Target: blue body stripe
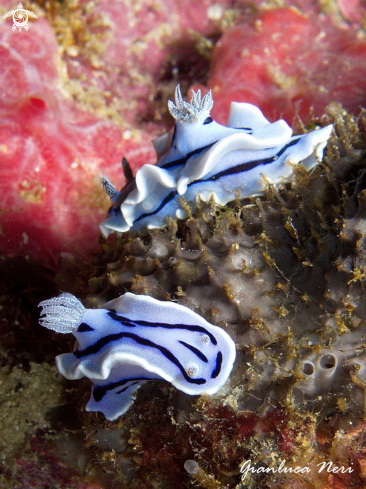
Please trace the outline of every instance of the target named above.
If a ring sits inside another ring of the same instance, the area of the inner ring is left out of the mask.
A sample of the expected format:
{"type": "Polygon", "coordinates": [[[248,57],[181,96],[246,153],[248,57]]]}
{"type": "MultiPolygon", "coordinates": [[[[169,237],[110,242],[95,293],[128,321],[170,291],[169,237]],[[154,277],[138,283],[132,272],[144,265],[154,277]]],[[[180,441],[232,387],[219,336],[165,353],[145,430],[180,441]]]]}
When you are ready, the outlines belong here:
{"type": "Polygon", "coordinates": [[[77,332],[85,332],[94,331],[94,328],[93,328],[87,324],[85,323],[81,323],[77,330],[77,332]]]}
{"type": "Polygon", "coordinates": [[[179,340],[179,344],[180,343],[184,346],[191,351],[199,358],[204,362],[207,363],[208,361],[207,357],[199,350],[193,346],[183,341],[179,340]]]}
{"type": "Polygon", "coordinates": [[[265,159],[260,160],[256,160],[238,165],[227,169],[220,172],[207,179],[200,179],[190,183],[188,186],[203,182],[211,181],[215,181],[226,176],[232,175],[248,171],[260,165],[266,165],[274,162],[290,147],[296,144],[300,139],[299,138],[292,141],[286,145],[275,155],[271,157],[265,159]]]}
{"type": "Polygon", "coordinates": [[[103,347],[110,343],[127,338],[132,340],[139,344],[159,350],[169,361],[177,366],[187,382],[200,385],[206,383],[206,379],[202,378],[194,379],[188,376],[185,370],[177,358],[172,354],[170,350],[151,341],[141,337],[139,335],[131,333],[118,333],[105,336],[93,344],[83,350],[77,350],[72,354],[79,359],[86,356],[98,353],[103,347]]]}
{"type": "Polygon", "coordinates": [[[174,191],[170,192],[166,198],[162,201],[158,208],[157,208],[153,211],[149,213],[145,213],[136,218],[134,222],[137,222],[145,218],[156,214],[175,197],[178,193],[175,189],[174,191]]]}
{"type": "Polygon", "coordinates": [[[159,322],[152,322],[144,320],[132,320],[126,317],[120,315],[114,310],[109,310],[107,314],[114,320],[120,322],[122,326],[131,327],[143,326],[146,327],[151,327],[155,328],[160,327],[168,329],[180,329],[190,331],[194,331],[205,334],[210,338],[211,342],[215,345],[217,345],[217,341],[213,334],[205,328],[201,326],[196,325],[176,324],[165,323],[159,322]]]}
{"type": "MultiPolygon", "coordinates": [[[[226,176],[228,176],[240,173],[246,172],[260,165],[267,165],[274,162],[290,147],[295,145],[301,138],[297,138],[292,141],[286,145],[277,153],[270,158],[257,160],[241,164],[218,173],[214,175],[207,179],[199,179],[192,182],[188,184],[188,188],[194,185],[202,183],[202,182],[215,181],[226,176]]],[[[151,212],[142,214],[137,218],[135,219],[135,223],[143,219],[147,218],[156,214],[160,212],[167,204],[173,200],[178,193],[175,189],[174,191],[170,192],[155,210],[151,212]]]]}
{"type": "Polygon", "coordinates": [[[203,147],[197,149],[190,152],[185,156],[181,158],[174,160],[158,166],[165,169],[170,169],[179,166],[184,165],[191,157],[201,153],[202,152],[209,149],[215,144],[218,142],[216,141],[212,143],[203,147]]]}
{"type": "MultiPolygon", "coordinates": [[[[97,402],[101,401],[107,392],[116,388],[124,385],[129,382],[134,381],[131,385],[135,385],[137,383],[141,381],[152,380],[151,378],[137,377],[136,378],[126,379],[116,382],[114,382],[104,386],[94,386],[93,391],[93,397],[96,402],[97,402]]],[[[130,386],[127,386],[116,393],[119,394],[125,392],[130,386]]]]}
{"type": "Polygon", "coordinates": [[[221,352],[218,352],[216,360],[216,366],[212,373],[211,378],[216,378],[219,374],[220,373],[223,359],[223,357],[221,352]]]}

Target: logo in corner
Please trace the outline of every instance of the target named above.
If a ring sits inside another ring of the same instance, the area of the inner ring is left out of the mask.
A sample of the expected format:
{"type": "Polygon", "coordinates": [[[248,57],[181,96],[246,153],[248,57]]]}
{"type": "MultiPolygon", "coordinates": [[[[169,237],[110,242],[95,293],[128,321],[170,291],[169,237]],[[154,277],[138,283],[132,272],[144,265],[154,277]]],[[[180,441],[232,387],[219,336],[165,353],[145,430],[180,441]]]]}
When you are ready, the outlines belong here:
{"type": "Polygon", "coordinates": [[[27,32],[29,30],[28,21],[29,16],[34,18],[38,18],[34,13],[28,10],[23,9],[23,6],[20,2],[18,5],[18,9],[10,11],[5,15],[2,17],[5,19],[12,16],[13,18],[13,24],[12,29],[14,32],[17,28],[21,31],[23,27],[27,32]]]}

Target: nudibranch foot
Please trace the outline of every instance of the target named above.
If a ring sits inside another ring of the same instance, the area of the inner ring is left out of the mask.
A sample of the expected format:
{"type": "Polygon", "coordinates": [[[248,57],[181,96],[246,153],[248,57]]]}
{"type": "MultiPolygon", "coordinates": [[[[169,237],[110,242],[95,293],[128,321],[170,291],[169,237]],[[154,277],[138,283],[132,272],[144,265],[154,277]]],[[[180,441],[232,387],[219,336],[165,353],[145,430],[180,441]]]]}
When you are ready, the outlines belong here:
{"type": "Polygon", "coordinates": [[[74,352],[59,355],[56,360],[59,372],[68,379],[89,378],[93,384],[91,398],[86,408],[90,411],[102,411],[108,420],[113,420],[125,412],[133,402],[136,391],[147,380],[165,380],[170,382],[178,389],[190,395],[214,394],[225,384],[232,369],[236,354],[235,343],[224,330],[211,324],[188,308],[172,302],[162,302],[147,296],[137,296],[131,293],[126,294],[106,304],[100,309],[85,309],[80,302],[70,294],[65,294],[41,303],[45,317],[40,319],[41,325],[59,332],[72,332],[76,339],[76,344],[74,352]],[[62,326],[67,323],[68,331],[62,326]]]}
{"type": "Polygon", "coordinates": [[[169,217],[178,218],[184,214],[180,200],[182,196],[188,201],[195,203],[197,195],[205,201],[213,195],[218,204],[222,205],[236,198],[238,191],[241,198],[258,195],[264,192],[265,182],[279,184],[292,175],[296,164],[302,163],[309,170],[322,159],[324,150],[332,130],[332,125],[317,130],[304,135],[292,136],[292,130],[283,119],[270,124],[259,108],[247,103],[232,102],[227,126],[223,126],[214,121],[210,115],[213,102],[211,91],[201,99],[201,92],[194,92],[190,103],[184,101],[178,84],[175,93],[175,103],[169,101],[168,105],[171,115],[176,119],[174,131],[162,136],[153,142],[157,156],[157,165],[145,164],[137,172],[134,179],[130,174],[126,185],[117,195],[109,181],[104,180],[103,186],[113,202],[105,220],[100,225],[102,233],[106,236],[113,231],[123,232],[163,226],[169,217]]]}

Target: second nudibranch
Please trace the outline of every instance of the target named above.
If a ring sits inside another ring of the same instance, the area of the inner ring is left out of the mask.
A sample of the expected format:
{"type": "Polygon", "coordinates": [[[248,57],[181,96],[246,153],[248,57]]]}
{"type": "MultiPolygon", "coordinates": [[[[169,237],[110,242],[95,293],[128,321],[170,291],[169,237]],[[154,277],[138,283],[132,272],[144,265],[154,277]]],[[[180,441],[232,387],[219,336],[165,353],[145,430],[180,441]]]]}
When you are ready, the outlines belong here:
{"type": "Polygon", "coordinates": [[[186,307],[172,302],[163,302],[147,296],[138,296],[128,292],[122,296],[105,304],[102,309],[85,309],[79,300],[69,293],[64,293],[57,297],[41,302],[42,310],[40,324],[59,333],[72,333],[76,339],[75,351],[57,356],[56,361],[59,372],[68,379],[79,379],[84,376],[91,380],[93,385],[90,399],[85,410],[102,412],[108,420],[114,420],[126,412],[135,399],[136,392],[143,383],[150,380],[168,380],[178,389],[190,395],[214,394],[225,384],[232,369],[236,354],[235,343],[224,330],[209,323],[203,318],[186,307]]]}
{"type": "Polygon", "coordinates": [[[198,197],[205,201],[213,197],[217,203],[223,205],[235,199],[258,195],[262,193],[267,183],[274,184],[281,183],[293,173],[295,164],[301,163],[309,170],[322,160],[323,152],[332,131],[332,124],[304,135],[292,136],[292,130],[283,119],[270,124],[258,108],[248,103],[232,103],[227,126],[223,126],[214,121],[210,115],[213,104],[211,91],[201,99],[201,92],[194,93],[190,104],[184,101],[178,84],[175,94],[175,104],[170,100],[168,106],[171,114],[176,120],[174,131],[168,133],[153,141],[157,156],[157,165],[145,164],[137,172],[135,178],[130,173],[126,186],[118,193],[108,179],[102,178],[103,186],[113,202],[105,220],[100,225],[102,233],[106,236],[113,231],[121,232],[159,227],[167,223],[167,217],[180,218],[186,217],[181,198],[194,203],[198,197]]]}

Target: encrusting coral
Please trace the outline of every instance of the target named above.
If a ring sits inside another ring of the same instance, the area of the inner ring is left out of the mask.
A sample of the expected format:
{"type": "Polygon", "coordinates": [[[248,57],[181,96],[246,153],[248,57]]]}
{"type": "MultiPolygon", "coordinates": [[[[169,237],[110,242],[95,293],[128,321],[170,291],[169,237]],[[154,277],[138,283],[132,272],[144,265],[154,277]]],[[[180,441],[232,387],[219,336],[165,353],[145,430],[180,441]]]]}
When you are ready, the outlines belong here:
{"type": "Polygon", "coordinates": [[[320,394],[338,393],[333,402],[341,396],[347,398],[348,408],[356,406],[363,410],[363,374],[366,360],[363,345],[365,311],[363,287],[366,269],[363,232],[365,209],[364,174],[361,170],[364,163],[364,113],[359,117],[358,125],[337,105],[330,107],[330,116],[335,121],[335,134],[332,138],[323,163],[310,174],[304,170],[296,169],[296,184],[284,183],[278,191],[268,185],[265,198],[238,202],[226,207],[201,202],[197,210],[185,201],[185,208],[190,217],[185,221],[173,221],[165,228],[138,234],[127,233],[105,245],[108,264],[106,273],[92,279],[91,283],[95,297],[91,300],[96,306],[101,299],[109,299],[126,290],[164,300],[169,299],[191,308],[212,323],[227,329],[235,339],[241,354],[241,362],[236,366],[237,377],[231,381],[235,384],[243,376],[245,392],[238,401],[241,409],[250,410],[259,407],[269,393],[275,399],[283,398],[289,393],[296,393],[295,398],[300,405],[303,397],[313,402],[320,394]]]}
{"type": "MultiPolygon", "coordinates": [[[[309,173],[300,167],[295,170],[295,178],[284,182],[278,189],[268,186],[264,197],[233,202],[225,207],[210,201],[197,206],[184,202],[189,217],[185,220],[171,220],[165,228],[113,235],[102,241],[102,253],[94,257],[94,266],[65,255],[56,279],[58,288],[82,298],[90,291],[83,303],[87,308],[96,308],[128,291],[162,300],[171,300],[186,306],[229,333],[237,345],[237,359],[227,385],[214,396],[191,397],[160,381],[148,383],[141,388],[133,407],[121,418],[110,424],[102,415],[84,412],[88,387],[83,383],[71,386],[70,412],[79,412],[89,458],[92,469],[108,473],[111,483],[132,489],[141,487],[186,488],[193,482],[201,488],[218,487],[291,487],[295,474],[249,474],[241,484],[240,466],[249,459],[253,466],[278,467],[284,459],[288,467],[310,467],[307,479],[297,479],[299,488],[333,487],[329,478],[337,477],[337,489],[354,486],[361,489],[366,479],[366,457],[361,443],[365,436],[365,361],[364,344],[365,320],[364,295],[365,271],[364,234],[366,185],[364,174],[366,117],[363,111],[357,120],[333,104],[322,124],[334,123],[334,132],[325,151],[325,159],[309,173]],[[319,471],[317,464],[326,461],[353,468],[353,474],[337,475],[319,471]]],[[[51,342],[53,335],[46,331],[48,358],[65,349],[51,342]]]]}
{"type": "MultiPolygon", "coordinates": [[[[334,26],[324,9],[343,7],[305,0],[295,9],[269,10],[292,2],[190,2],[190,8],[181,9],[181,2],[119,2],[40,2],[26,4],[39,16],[30,37],[16,36],[3,45],[6,84],[2,152],[4,195],[15,196],[2,218],[2,252],[25,254],[25,259],[0,257],[2,274],[0,359],[3,370],[2,437],[7,449],[0,451],[0,487],[129,488],[271,488],[322,489],[362,488],[366,486],[364,332],[364,253],[366,116],[354,119],[334,105],[320,124],[336,123],[323,163],[309,174],[299,168],[295,177],[276,190],[269,185],[263,198],[234,202],[226,207],[202,202],[197,210],[187,201],[188,220],[172,221],[165,229],[108,237],[93,263],[70,253],[92,249],[103,202],[97,176],[101,167],[114,180],[113,165],[122,154],[131,160],[134,170],[151,159],[149,136],[155,134],[171,86],[179,80],[184,88],[198,81],[214,88],[218,120],[223,120],[232,99],[255,103],[270,117],[280,113],[293,126],[292,115],[299,114],[304,122],[321,114],[330,100],[343,101],[347,110],[356,113],[364,101],[364,32],[354,26],[334,26]],[[52,363],[55,355],[72,348],[72,342],[37,326],[36,303],[62,291],[70,291],[93,308],[128,291],[184,304],[230,333],[238,345],[236,368],[226,387],[214,397],[190,397],[163,382],[155,381],[139,390],[137,401],[124,417],[110,424],[100,414],[84,412],[89,386],[60,380],[52,363]],[[312,468],[305,478],[291,474],[250,474],[241,482],[243,463],[276,468],[285,460],[287,466],[312,468]],[[352,474],[319,473],[318,463],[323,461],[354,468],[352,474]],[[70,137],[70,125],[83,123],[90,139],[70,137]],[[37,257],[55,265],[51,271],[32,264],[37,257]],[[31,78],[19,77],[20,62],[31,78]],[[45,13],[55,19],[52,32],[45,13]],[[230,91],[246,79],[241,92],[230,91]],[[60,209],[73,210],[60,220],[60,209]],[[30,409],[21,408],[28,393],[30,409]],[[94,115],[82,114],[79,109],[91,111],[94,115]],[[131,50],[119,49],[127,42],[131,50]]],[[[11,26],[3,22],[2,39],[10,40],[11,26]]]]}
{"type": "MultiPolygon", "coordinates": [[[[150,481],[150,472],[162,482],[172,475],[158,454],[144,462],[139,458],[158,450],[162,457],[177,465],[178,474],[185,474],[183,460],[196,460],[191,476],[202,487],[240,482],[240,464],[247,459],[265,466],[279,463],[284,457],[289,465],[309,464],[313,483],[298,487],[314,487],[321,480],[325,483],[329,474],[319,474],[316,464],[330,459],[356,464],[356,472],[343,476],[342,483],[362,484],[363,476],[356,455],[363,431],[362,420],[365,416],[365,379],[366,357],[364,344],[365,324],[364,288],[366,268],[364,246],[365,228],[366,182],[364,176],[366,116],[364,112],[355,120],[339,106],[332,104],[323,123],[333,122],[335,127],[322,163],[310,173],[300,167],[295,170],[295,181],[283,183],[277,190],[269,185],[264,197],[233,202],[227,206],[218,206],[213,202],[202,202],[195,208],[188,202],[183,203],[189,216],[186,220],[171,220],[165,228],[111,236],[102,243],[103,253],[99,256],[94,276],[89,282],[91,293],[86,302],[88,307],[96,307],[126,291],[150,296],[162,300],[172,300],[188,307],[228,332],[237,343],[238,357],[227,386],[211,400],[201,397],[194,410],[191,402],[176,391],[166,392],[156,406],[151,406],[151,397],[142,389],[134,409],[118,424],[131,433],[131,448],[108,458],[113,467],[129,466],[138,481],[150,481]],[[179,453],[168,447],[168,437],[174,440],[178,433],[180,438],[179,453]],[[335,439],[342,432],[350,434],[341,450],[335,439]],[[148,405],[149,421],[158,430],[146,439],[148,405]],[[164,411],[171,413],[173,424],[167,419],[160,425],[164,411]],[[206,445],[205,432],[211,441],[206,445]],[[349,432],[351,424],[357,431],[349,432]]],[[[252,488],[265,479],[253,475],[245,483],[252,488]]],[[[264,487],[274,487],[274,478],[266,477],[264,487]]]]}

